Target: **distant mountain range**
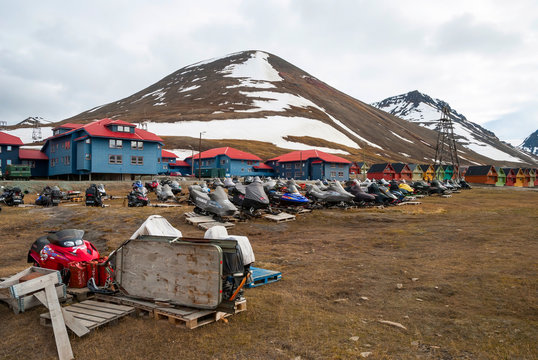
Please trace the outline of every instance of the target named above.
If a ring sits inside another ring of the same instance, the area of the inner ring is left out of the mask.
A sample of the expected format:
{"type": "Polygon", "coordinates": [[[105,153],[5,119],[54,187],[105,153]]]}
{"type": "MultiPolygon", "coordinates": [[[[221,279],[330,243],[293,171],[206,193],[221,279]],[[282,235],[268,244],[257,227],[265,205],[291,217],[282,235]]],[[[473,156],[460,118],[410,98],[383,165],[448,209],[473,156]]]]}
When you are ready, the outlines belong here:
{"type": "MultiPolygon", "coordinates": [[[[269,158],[291,150],[315,148],[325,151],[340,154],[348,159],[372,162],[397,161],[419,163],[429,163],[433,161],[438,134],[425,124],[438,118],[440,114],[423,114],[424,124],[402,120],[399,113],[390,114],[387,107],[379,105],[379,109],[343,93],[277,56],[261,51],[240,52],[190,65],[176,71],[144,89],[122,99],[98,106],[52,125],[68,122],[84,123],[103,118],[117,118],[135,123],[163,137],[167,149],[198,149],[198,139],[203,138],[202,150],[215,146],[231,146],[269,158]]],[[[490,164],[502,165],[533,162],[527,153],[506,148],[502,150],[491,144],[499,142],[492,133],[463,119],[464,128],[480,134],[480,140],[464,138],[466,145],[459,148],[463,164],[490,164]],[[483,152],[482,145],[494,148],[498,153],[483,152]]],[[[411,103],[426,110],[425,100],[415,99],[411,103]]]]}
{"type": "MultiPolygon", "coordinates": [[[[437,131],[437,122],[440,118],[444,107],[449,110],[449,116],[453,123],[454,134],[459,144],[464,147],[492,159],[510,162],[519,159],[531,164],[538,164],[538,159],[530,156],[524,153],[519,149],[497,138],[495,134],[479,125],[470,121],[463,115],[459,113],[443,100],[435,99],[416,90],[408,93],[387,98],[372,105],[391,114],[424,127],[437,131]]],[[[461,157],[465,160],[465,156],[461,157]]]]}
{"type": "Polygon", "coordinates": [[[521,149],[535,155],[538,155],[538,130],[536,130],[536,131],[527,137],[519,147],[521,149]]]}

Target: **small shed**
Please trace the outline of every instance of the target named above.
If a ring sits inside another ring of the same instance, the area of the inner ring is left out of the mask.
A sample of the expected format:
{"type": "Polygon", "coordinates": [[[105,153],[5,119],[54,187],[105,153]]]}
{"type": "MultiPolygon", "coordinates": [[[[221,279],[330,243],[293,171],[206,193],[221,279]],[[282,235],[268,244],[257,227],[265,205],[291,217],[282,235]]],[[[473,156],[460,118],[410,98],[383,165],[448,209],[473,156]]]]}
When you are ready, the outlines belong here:
{"type": "Polygon", "coordinates": [[[503,171],[505,175],[505,186],[514,186],[516,180],[516,176],[514,170],[511,168],[501,168],[503,171]]]}
{"type": "Polygon", "coordinates": [[[497,182],[494,184],[497,186],[505,186],[506,180],[506,176],[502,168],[500,167],[495,167],[497,174],[497,182]]]}
{"type": "Polygon", "coordinates": [[[404,163],[393,163],[391,164],[394,169],[395,173],[395,179],[398,180],[402,180],[411,181],[412,179],[412,172],[408,165],[404,163]]]}
{"type": "Polygon", "coordinates": [[[418,181],[423,180],[423,172],[421,167],[417,164],[408,164],[408,166],[410,169],[412,173],[412,181],[418,181]]]}
{"type": "Polygon", "coordinates": [[[433,180],[435,175],[435,171],[432,165],[426,164],[421,164],[418,166],[422,169],[423,173],[423,180],[427,181],[429,182],[433,180]]]}
{"type": "Polygon", "coordinates": [[[525,187],[529,187],[530,185],[530,168],[522,168],[523,176],[524,176],[523,181],[523,186],[525,187]]]}
{"type": "Polygon", "coordinates": [[[388,181],[395,179],[395,171],[394,169],[390,163],[381,163],[379,164],[373,164],[368,171],[367,176],[368,178],[373,179],[379,180],[384,179],[388,181]]]}
{"type": "Polygon", "coordinates": [[[469,166],[465,176],[465,180],[470,183],[484,184],[491,185],[495,185],[497,181],[497,173],[494,166],[489,165],[482,166],[469,166]]]}
{"type": "Polygon", "coordinates": [[[528,185],[534,187],[538,186],[538,179],[537,177],[538,173],[538,169],[534,168],[532,169],[531,170],[531,179],[532,185],[528,185]]]}
{"type": "Polygon", "coordinates": [[[444,165],[444,176],[443,180],[450,180],[454,178],[454,166],[452,165],[444,165]]]}

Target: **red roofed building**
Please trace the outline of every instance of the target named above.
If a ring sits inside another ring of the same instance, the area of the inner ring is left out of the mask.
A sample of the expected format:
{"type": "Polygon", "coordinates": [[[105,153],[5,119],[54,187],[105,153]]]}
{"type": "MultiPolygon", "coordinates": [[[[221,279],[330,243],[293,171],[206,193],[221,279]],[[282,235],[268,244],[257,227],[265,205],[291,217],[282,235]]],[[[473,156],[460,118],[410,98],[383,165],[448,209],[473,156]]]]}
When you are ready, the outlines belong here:
{"type": "Polygon", "coordinates": [[[185,161],[190,165],[194,165],[194,175],[198,174],[198,168],[200,163],[201,167],[202,173],[219,173],[219,171],[215,171],[215,169],[221,169],[225,176],[232,176],[265,175],[264,173],[260,173],[258,170],[261,164],[261,158],[253,154],[229,147],[222,147],[220,148],[214,148],[186,158],[185,161]]]}
{"type": "Polygon", "coordinates": [[[35,149],[25,149],[19,148],[19,160],[22,165],[28,165],[30,168],[32,177],[46,177],[48,174],[48,159],[47,155],[39,150],[35,149]]]}
{"type": "Polygon", "coordinates": [[[161,165],[160,169],[159,174],[169,174],[171,170],[170,169],[170,164],[176,162],[177,157],[178,156],[173,153],[169,151],[162,149],[161,152],[161,156],[158,160],[158,161],[161,165]]]}
{"type": "Polygon", "coordinates": [[[159,173],[162,168],[161,162],[163,140],[157,135],[138,128],[133,124],[124,121],[107,118],[86,124],[63,124],[53,129],[53,136],[47,138],[42,150],[49,158],[48,175],[66,178],[80,178],[85,176],[103,179],[122,179],[126,177],[134,179],[136,175],[150,175],[159,173]]]}
{"type": "Polygon", "coordinates": [[[267,160],[265,163],[274,168],[275,172],[279,177],[299,179],[331,179],[343,181],[349,179],[349,169],[352,161],[314,149],[312,150],[303,150],[295,151],[267,160]]]}
{"type": "Polygon", "coordinates": [[[19,160],[19,148],[23,143],[20,138],[0,131],[0,175],[5,174],[6,166],[13,164],[13,165],[18,164],[19,160]]]}

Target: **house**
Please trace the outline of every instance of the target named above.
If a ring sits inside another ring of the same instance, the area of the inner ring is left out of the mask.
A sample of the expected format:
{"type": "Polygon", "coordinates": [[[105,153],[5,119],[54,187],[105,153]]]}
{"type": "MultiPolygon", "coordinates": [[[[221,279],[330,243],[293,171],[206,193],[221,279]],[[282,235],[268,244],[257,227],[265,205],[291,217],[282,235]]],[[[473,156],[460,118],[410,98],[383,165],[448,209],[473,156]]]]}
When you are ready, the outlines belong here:
{"type": "Polygon", "coordinates": [[[516,176],[514,170],[511,168],[501,168],[503,171],[505,175],[505,186],[514,186],[516,180],[516,176]]]}
{"type": "Polygon", "coordinates": [[[494,184],[497,186],[505,186],[506,182],[506,175],[501,167],[495,167],[495,169],[497,173],[497,182],[494,184]]]}
{"type": "Polygon", "coordinates": [[[437,165],[433,165],[435,175],[435,179],[442,181],[444,181],[445,174],[444,165],[435,164],[437,165]]]}
{"type": "Polygon", "coordinates": [[[528,168],[522,168],[523,176],[523,186],[525,187],[529,187],[530,181],[530,169],[528,168]]]}
{"type": "Polygon", "coordinates": [[[412,172],[412,181],[419,181],[424,179],[423,177],[424,175],[421,167],[417,164],[408,164],[408,166],[412,172]]]}
{"type": "Polygon", "coordinates": [[[351,166],[350,167],[350,178],[361,178],[359,179],[364,180],[366,179],[366,175],[369,168],[367,164],[364,162],[352,162],[351,166]]]}
{"type": "Polygon", "coordinates": [[[512,168],[513,171],[515,175],[515,178],[513,186],[519,187],[523,187],[524,182],[525,178],[523,171],[521,168],[512,168]]]}
{"type": "Polygon", "coordinates": [[[19,148],[19,158],[20,164],[29,166],[31,171],[31,177],[48,177],[48,165],[49,163],[47,155],[39,150],[35,149],[25,149],[19,148]]]}
{"type": "Polygon", "coordinates": [[[470,183],[485,184],[491,185],[495,185],[497,181],[497,173],[494,166],[489,165],[483,166],[469,166],[466,172],[465,176],[465,180],[470,183]]]}
{"type": "Polygon", "coordinates": [[[48,175],[60,178],[76,178],[80,179],[87,176],[89,180],[96,179],[124,179],[125,177],[133,179],[137,176],[158,174],[162,166],[159,162],[163,141],[159,136],[138,128],[134,125],[125,121],[106,118],[86,124],[73,124],[67,123],[54,128],[52,137],[47,138],[41,151],[45,153],[49,160],[48,175]]]}
{"type": "Polygon", "coordinates": [[[262,159],[253,154],[229,147],[223,147],[219,148],[214,148],[186,158],[185,162],[194,167],[194,175],[197,175],[200,165],[201,172],[209,177],[238,176],[259,175],[255,173],[254,166],[260,166],[262,159]],[[222,171],[216,171],[220,169],[222,171]]]}
{"type": "Polygon", "coordinates": [[[396,180],[400,180],[411,181],[412,179],[412,172],[408,165],[403,163],[393,163],[391,164],[395,172],[395,178],[396,180]]]}
{"type": "Polygon", "coordinates": [[[388,181],[395,179],[396,175],[395,171],[391,164],[389,163],[381,163],[377,164],[373,164],[368,171],[367,176],[370,179],[375,179],[377,180],[384,179],[388,181]]]}
{"type": "Polygon", "coordinates": [[[443,181],[450,180],[454,178],[455,171],[454,170],[454,166],[452,165],[443,165],[444,170],[444,174],[443,181]]]}
{"type": "Polygon", "coordinates": [[[351,165],[351,161],[322,151],[313,149],[314,150],[303,150],[295,151],[267,160],[265,163],[273,168],[276,176],[287,178],[302,179],[302,180],[311,179],[327,179],[345,181],[349,179],[349,169],[351,165]]]}
{"type": "Polygon", "coordinates": [[[258,165],[253,166],[254,171],[256,176],[271,176],[271,177],[275,175],[275,171],[274,171],[273,167],[270,166],[264,163],[261,163],[258,165]]]}
{"type": "Polygon", "coordinates": [[[159,174],[168,174],[171,172],[170,167],[170,163],[176,163],[177,156],[173,153],[169,151],[162,149],[161,152],[161,156],[158,160],[158,164],[159,162],[161,164],[161,168],[159,170],[159,174]]]}
{"type": "Polygon", "coordinates": [[[187,163],[188,162],[176,160],[175,162],[168,163],[170,173],[175,172],[175,173],[179,173],[184,176],[191,175],[193,174],[191,164],[187,163]]]}
{"type": "Polygon", "coordinates": [[[538,186],[537,171],[537,169],[533,168],[531,168],[530,171],[530,176],[531,182],[529,185],[530,187],[534,187],[538,186]]]}
{"type": "Polygon", "coordinates": [[[0,166],[1,174],[5,174],[6,166],[13,164],[18,164],[19,160],[19,147],[24,144],[19,137],[15,136],[2,132],[0,132],[0,166]]]}
{"type": "Polygon", "coordinates": [[[422,169],[423,173],[423,180],[430,182],[434,179],[435,173],[434,167],[432,165],[426,164],[421,164],[418,166],[422,169]]]}

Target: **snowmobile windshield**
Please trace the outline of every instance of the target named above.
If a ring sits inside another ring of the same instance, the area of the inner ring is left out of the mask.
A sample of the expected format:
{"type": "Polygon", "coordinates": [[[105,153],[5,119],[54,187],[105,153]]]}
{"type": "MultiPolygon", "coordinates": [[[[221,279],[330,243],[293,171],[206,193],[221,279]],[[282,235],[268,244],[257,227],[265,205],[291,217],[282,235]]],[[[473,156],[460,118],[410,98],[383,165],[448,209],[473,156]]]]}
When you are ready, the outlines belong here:
{"type": "Polygon", "coordinates": [[[300,194],[300,193],[297,189],[295,185],[291,184],[288,187],[288,191],[286,192],[296,194],[300,194]]]}
{"type": "Polygon", "coordinates": [[[253,182],[246,187],[245,195],[245,199],[250,199],[264,204],[268,204],[269,200],[265,192],[261,183],[255,182],[253,182]]]}
{"type": "Polygon", "coordinates": [[[270,180],[265,183],[264,184],[264,189],[269,190],[275,189],[274,188],[276,184],[276,181],[274,180],[270,180]]]}
{"type": "Polygon", "coordinates": [[[234,185],[236,186],[235,187],[236,191],[240,193],[241,194],[245,195],[246,193],[246,188],[243,184],[239,183],[238,183],[234,185]]]}
{"type": "Polygon", "coordinates": [[[65,229],[48,235],[47,238],[52,244],[57,245],[63,247],[69,247],[78,246],[83,244],[83,240],[84,231],[75,229],[65,229]]]}
{"type": "Polygon", "coordinates": [[[217,186],[215,190],[210,194],[210,197],[214,200],[218,202],[226,200],[228,200],[227,194],[221,186],[217,186]]]}

